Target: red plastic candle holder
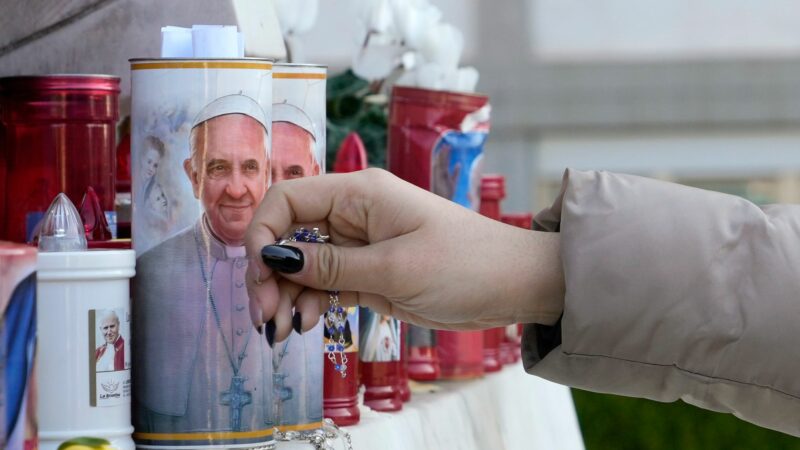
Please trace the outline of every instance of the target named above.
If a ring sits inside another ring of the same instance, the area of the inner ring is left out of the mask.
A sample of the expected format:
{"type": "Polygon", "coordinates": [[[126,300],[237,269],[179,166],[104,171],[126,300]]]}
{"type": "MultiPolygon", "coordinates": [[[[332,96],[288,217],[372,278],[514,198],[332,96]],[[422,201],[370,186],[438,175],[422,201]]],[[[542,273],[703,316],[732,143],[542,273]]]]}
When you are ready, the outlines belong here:
{"type": "Polygon", "coordinates": [[[64,191],[74,204],[79,204],[88,187],[92,187],[97,194],[103,212],[113,212],[115,196],[115,146],[118,111],[119,78],[101,75],[49,75],[0,78],[0,215],[4,218],[0,223],[0,239],[22,242],[29,241],[39,220],[57,194],[64,191]]]}

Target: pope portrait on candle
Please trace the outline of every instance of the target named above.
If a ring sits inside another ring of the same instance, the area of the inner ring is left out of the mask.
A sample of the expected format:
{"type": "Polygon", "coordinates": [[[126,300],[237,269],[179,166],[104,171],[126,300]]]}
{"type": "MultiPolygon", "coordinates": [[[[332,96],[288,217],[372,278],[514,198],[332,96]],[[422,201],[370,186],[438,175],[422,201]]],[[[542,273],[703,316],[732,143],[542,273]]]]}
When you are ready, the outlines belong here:
{"type": "MultiPolygon", "coordinates": [[[[257,102],[249,97],[237,94],[218,98],[204,107],[193,120],[189,140],[189,153],[183,164],[183,172],[203,210],[196,223],[148,250],[138,258],[134,289],[134,424],[138,433],[152,433],[156,440],[179,434],[187,441],[214,433],[225,433],[222,438],[244,444],[262,439],[253,435],[252,431],[269,429],[272,425],[272,353],[266,341],[251,325],[245,281],[247,261],[243,244],[245,231],[268,187],[270,170],[269,145],[269,120],[257,102]]],[[[172,441],[176,445],[193,443],[172,441]]]]}
{"type": "Polygon", "coordinates": [[[120,320],[117,314],[112,310],[108,310],[102,316],[99,325],[99,330],[103,337],[104,343],[97,347],[95,351],[95,357],[96,371],[100,372],[105,371],[116,371],[125,370],[125,342],[120,331],[120,320]]]}
{"type": "Polygon", "coordinates": [[[312,121],[302,109],[289,103],[275,103],[273,107],[273,120],[272,124],[273,134],[272,171],[272,184],[287,179],[300,178],[320,174],[320,166],[316,154],[316,135],[312,121]]]}
{"type": "MultiPolygon", "coordinates": [[[[285,341],[276,343],[273,364],[275,415],[277,425],[295,425],[322,421],[322,389],[321,378],[322,372],[323,324],[319,323],[315,328],[300,335],[293,330],[285,341]]],[[[285,180],[319,175],[321,167],[316,155],[316,132],[312,121],[304,111],[297,106],[285,102],[273,104],[272,115],[273,144],[271,156],[272,184],[285,180]]]]}

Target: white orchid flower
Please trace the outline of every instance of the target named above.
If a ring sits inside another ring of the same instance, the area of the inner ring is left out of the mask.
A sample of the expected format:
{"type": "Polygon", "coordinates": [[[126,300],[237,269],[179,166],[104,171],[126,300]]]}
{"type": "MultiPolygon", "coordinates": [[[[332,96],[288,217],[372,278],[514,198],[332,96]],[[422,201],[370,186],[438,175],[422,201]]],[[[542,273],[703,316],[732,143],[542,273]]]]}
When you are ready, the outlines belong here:
{"type": "Polygon", "coordinates": [[[401,63],[400,59],[404,50],[400,43],[400,39],[397,35],[391,7],[390,0],[362,0],[360,3],[361,19],[366,29],[366,34],[362,48],[354,57],[352,65],[353,72],[360,77],[372,81],[383,79],[389,76],[401,63]]]}
{"type": "Polygon", "coordinates": [[[457,69],[449,68],[445,68],[435,63],[425,63],[413,70],[406,71],[396,80],[395,84],[403,86],[413,86],[436,90],[443,90],[461,92],[474,92],[479,78],[478,71],[473,67],[466,67],[457,69]]]}
{"type": "Polygon", "coordinates": [[[357,12],[357,21],[361,23],[368,33],[379,34],[395,35],[394,21],[389,0],[359,0],[355,3],[354,7],[357,12]]]}
{"type": "Polygon", "coordinates": [[[457,81],[456,86],[452,89],[461,92],[475,92],[479,78],[479,74],[476,68],[469,66],[465,67],[459,68],[457,72],[457,81]]]}
{"type": "Polygon", "coordinates": [[[296,3],[305,3],[305,6],[302,7],[299,19],[296,23],[294,30],[295,34],[302,34],[311,30],[315,24],[318,16],[319,3],[318,0],[303,0],[296,3]]]}
{"type": "Polygon", "coordinates": [[[417,68],[416,75],[416,80],[419,87],[435,90],[450,90],[457,78],[457,69],[453,68],[447,68],[437,63],[424,63],[417,68]]]}
{"type": "Polygon", "coordinates": [[[318,13],[318,0],[274,0],[274,6],[284,37],[294,35],[302,34],[308,31],[312,28],[316,21],[318,13]]]}
{"type": "Polygon", "coordinates": [[[452,25],[444,23],[437,23],[426,31],[419,48],[421,54],[426,63],[435,63],[446,69],[453,69],[457,68],[463,48],[463,36],[461,32],[452,25]]]}
{"type": "Polygon", "coordinates": [[[374,34],[370,38],[369,44],[361,49],[354,57],[352,65],[352,69],[355,74],[360,77],[370,81],[380,80],[385,78],[401,65],[401,59],[404,49],[390,36],[378,34],[374,34]]]}
{"type": "Polygon", "coordinates": [[[391,8],[395,26],[399,35],[402,39],[405,46],[412,49],[419,49],[428,30],[441,21],[442,14],[441,10],[426,0],[418,0],[414,1],[404,0],[391,0],[391,8]]]}
{"type": "Polygon", "coordinates": [[[412,71],[417,65],[420,61],[420,58],[417,52],[407,50],[402,53],[401,59],[401,65],[404,71],[412,71]]]}
{"type": "Polygon", "coordinates": [[[356,23],[364,28],[362,49],[354,56],[352,67],[355,74],[370,81],[385,79],[400,67],[404,71],[395,82],[399,85],[416,86],[435,90],[474,91],[478,78],[478,72],[472,67],[459,69],[458,65],[464,46],[462,33],[452,25],[440,22],[442,15],[441,10],[427,0],[355,0],[359,19],[356,23]]]}

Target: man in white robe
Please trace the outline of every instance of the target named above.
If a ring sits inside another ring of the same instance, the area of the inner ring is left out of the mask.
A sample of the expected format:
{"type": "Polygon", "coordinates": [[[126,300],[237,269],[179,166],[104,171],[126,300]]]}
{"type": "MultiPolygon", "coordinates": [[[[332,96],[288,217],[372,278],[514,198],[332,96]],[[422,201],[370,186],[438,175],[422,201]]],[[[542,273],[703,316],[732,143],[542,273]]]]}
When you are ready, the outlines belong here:
{"type": "MultiPolygon", "coordinates": [[[[273,367],[274,412],[278,425],[289,425],[312,424],[322,420],[322,375],[324,358],[323,353],[323,325],[322,321],[311,330],[300,335],[296,328],[286,340],[275,344],[273,367]]],[[[315,153],[316,143],[316,134],[312,121],[302,109],[288,103],[275,103],[273,107],[273,142],[271,166],[273,183],[288,179],[320,175],[320,164],[315,153]]]]}
{"type": "Polygon", "coordinates": [[[190,137],[191,155],[184,163],[185,172],[204,211],[196,223],[138,257],[134,289],[134,424],[138,443],[189,445],[221,439],[230,444],[246,444],[266,441],[274,421],[271,412],[272,396],[271,350],[266,340],[251,325],[245,281],[247,262],[243,241],[245,231],[268,186],[268,121],[257,102],[243,95],[230,95],[216,100],[205,107],[194,121],[190,137]]]}
{"type": "Polygon", "coordinates": [[[105,371],[118,371],[125,370],[125,341],[120,332],[120,319],[113,310],[106,313],[102,318],[99,327],[104,339],[104,343],[96,348],[95,353],[96,371],[100,372],[105,371]]]}

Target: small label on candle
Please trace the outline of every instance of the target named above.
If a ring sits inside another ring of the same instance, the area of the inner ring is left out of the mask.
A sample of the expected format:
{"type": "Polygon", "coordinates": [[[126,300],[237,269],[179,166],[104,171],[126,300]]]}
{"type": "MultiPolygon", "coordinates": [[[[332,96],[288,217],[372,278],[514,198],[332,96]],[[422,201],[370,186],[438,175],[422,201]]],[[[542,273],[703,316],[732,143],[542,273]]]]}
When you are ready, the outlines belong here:
{"type": "Polygon", "coordinates": [[[361,310],[360,317],[360,359],[364,362],[384,362],[399,361],[401,356],[400,352],[401,348],[401,331],[400,322],[390,316],[375,313],[366,308],[361,310]]]}
{"type": "MultiPolygon", "coordinates": [[[[358,352],[359,348],[359,307],[345,307],[346,319],[343,332],[344,342],[344,352],[358,352]]],[[[324,317],[325,325],[323,329],[324,340],[323,345],[323,350],[327,352],[332,351],[328,346],[334,345],[334,350],[339,342],[342,333],[334,328],[333,339],[334,343],[332,344],[329,341],[331,335],[330,332],[333,322],[327,313],[324,317]]]]}
{"type": "Polygon", "coordinates": [[[113,406],[123,404],[129,404],[131,400],[130,323],[130,314],[127,307],[126,308],[104,309],[89,310],[89,322],[90,400],[91,406],[113,406]]]}

